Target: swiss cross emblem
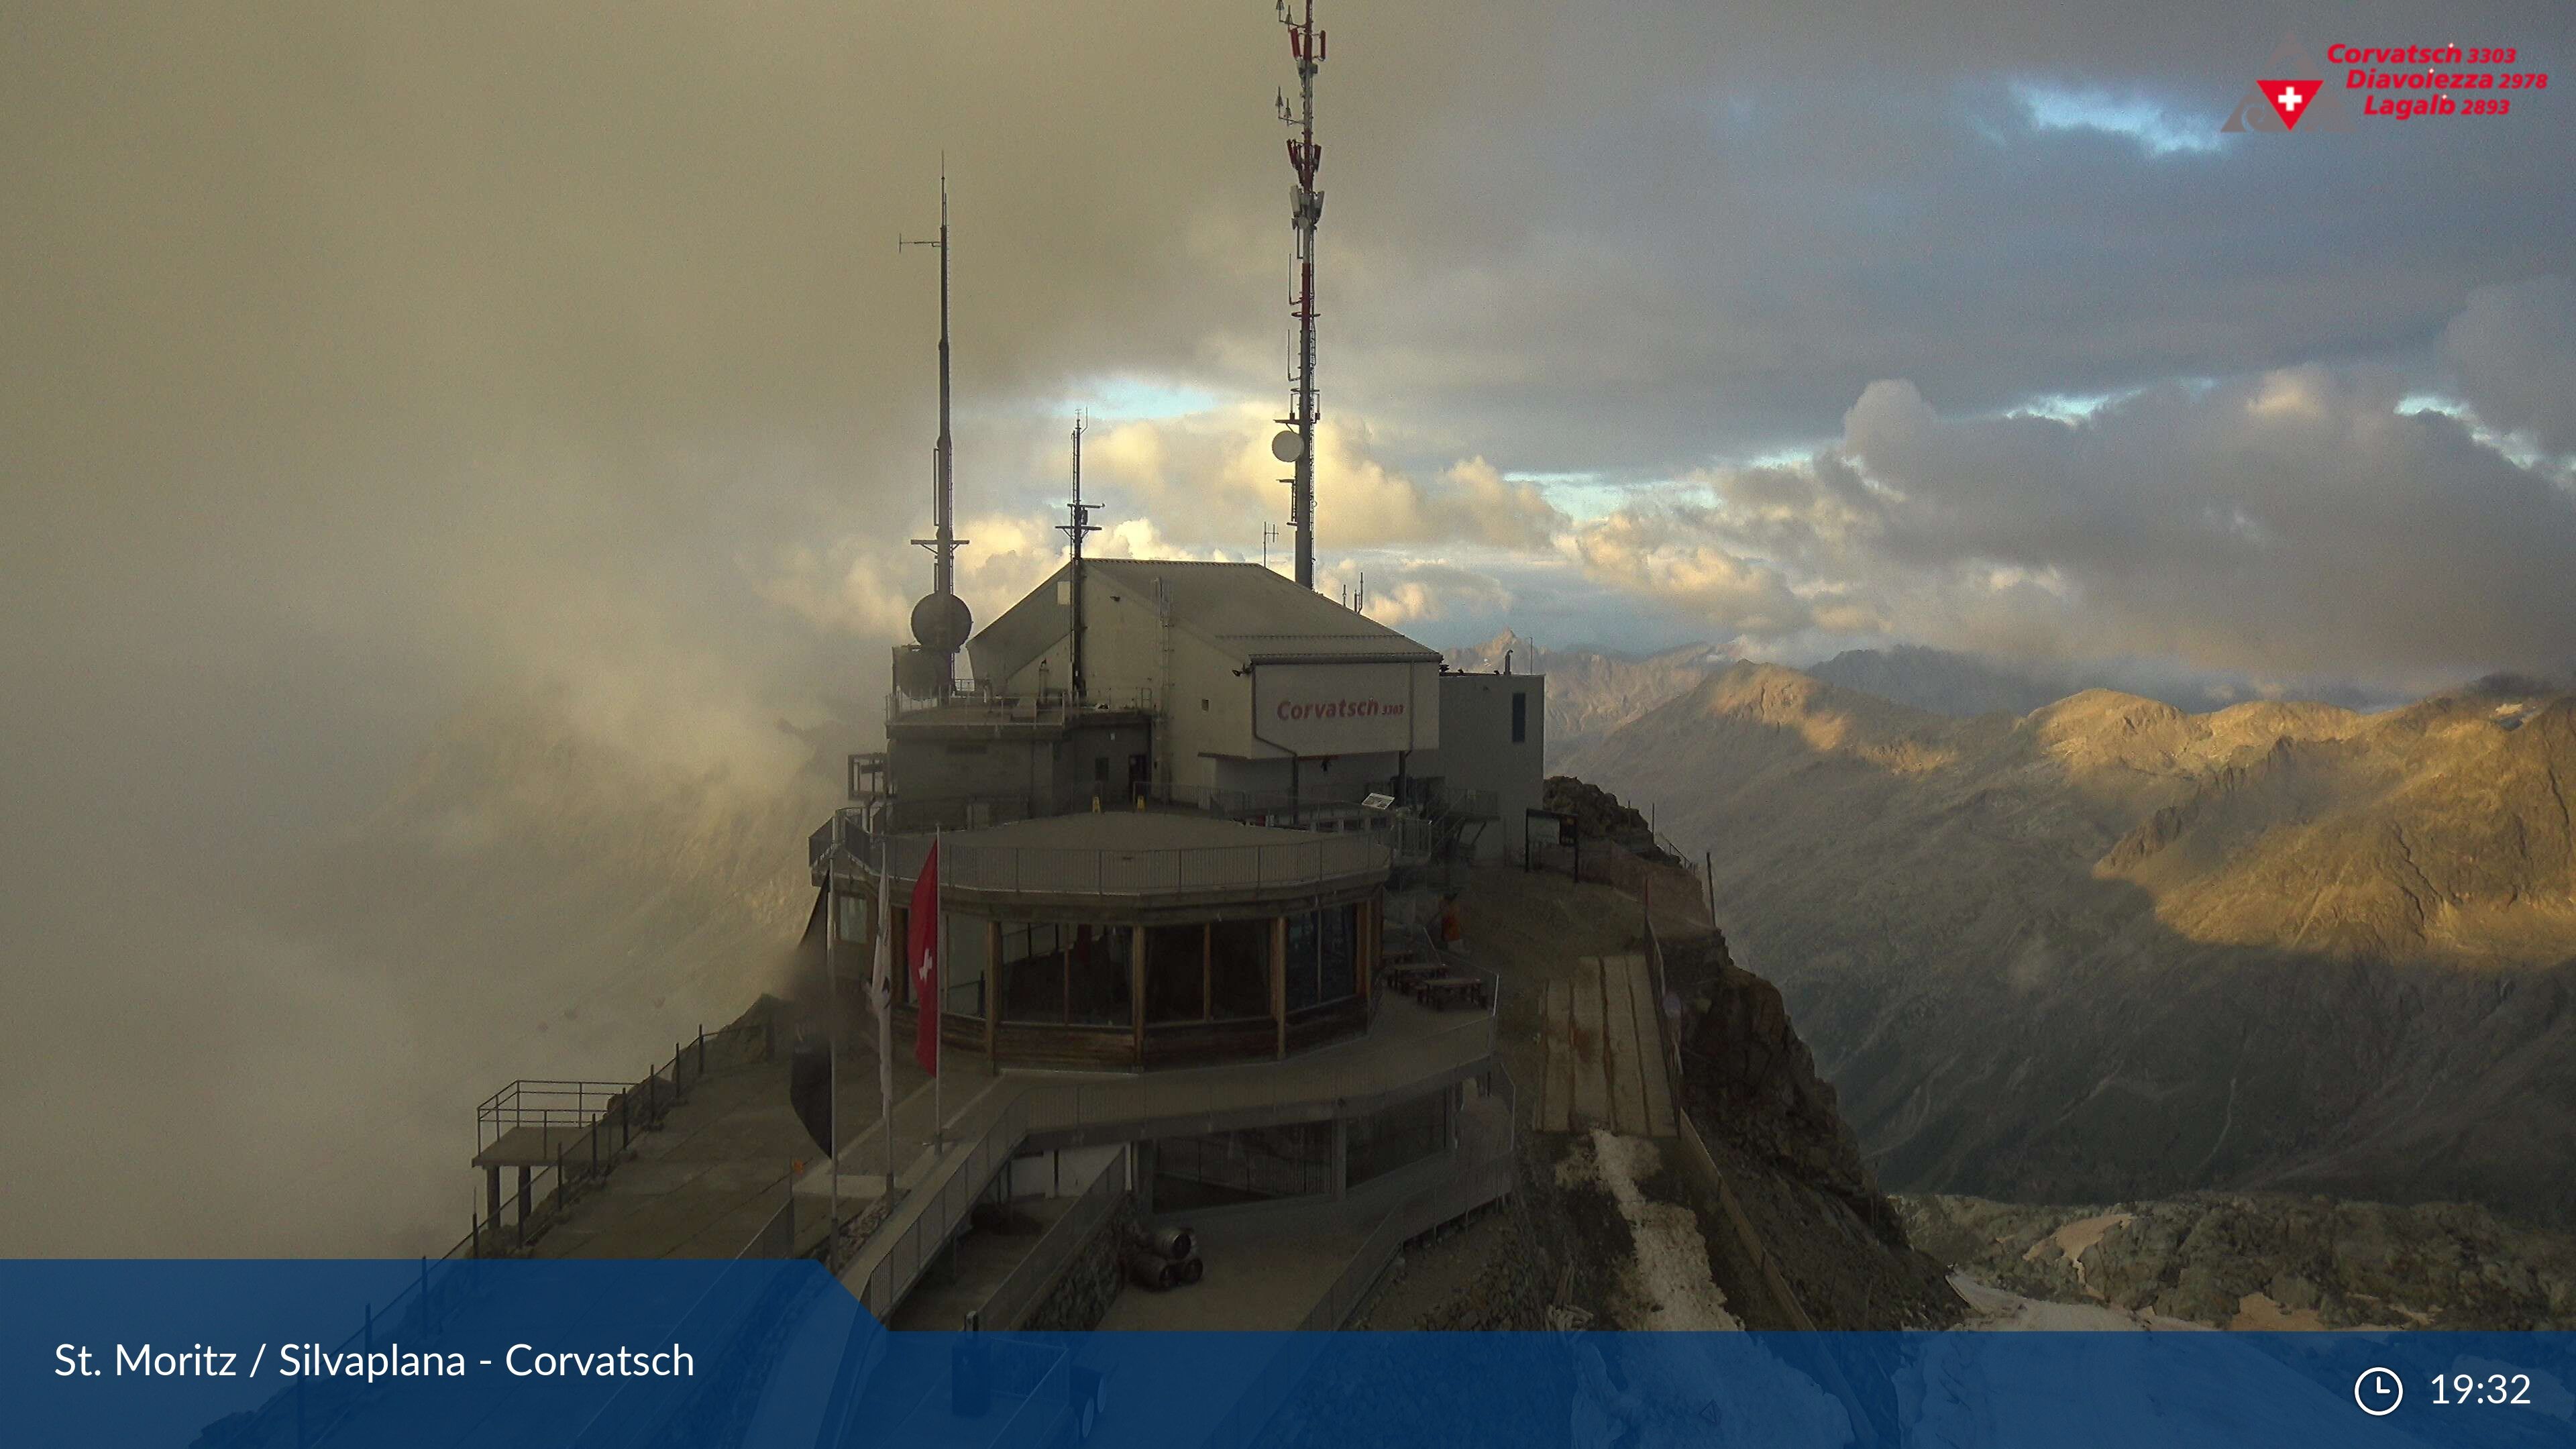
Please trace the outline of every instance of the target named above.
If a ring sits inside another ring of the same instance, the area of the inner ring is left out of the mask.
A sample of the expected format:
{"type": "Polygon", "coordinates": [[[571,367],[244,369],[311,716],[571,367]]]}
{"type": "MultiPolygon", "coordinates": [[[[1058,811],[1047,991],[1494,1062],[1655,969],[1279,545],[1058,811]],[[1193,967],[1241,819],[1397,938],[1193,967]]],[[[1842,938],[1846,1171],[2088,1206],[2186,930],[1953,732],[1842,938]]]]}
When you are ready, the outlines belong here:
{"type": "Polygon", "coordinates": [[[2257,86],[2288,129],[2295,129],[2308,110],[2322,84],[2320,80],[2261,79],[2257,86]]]}

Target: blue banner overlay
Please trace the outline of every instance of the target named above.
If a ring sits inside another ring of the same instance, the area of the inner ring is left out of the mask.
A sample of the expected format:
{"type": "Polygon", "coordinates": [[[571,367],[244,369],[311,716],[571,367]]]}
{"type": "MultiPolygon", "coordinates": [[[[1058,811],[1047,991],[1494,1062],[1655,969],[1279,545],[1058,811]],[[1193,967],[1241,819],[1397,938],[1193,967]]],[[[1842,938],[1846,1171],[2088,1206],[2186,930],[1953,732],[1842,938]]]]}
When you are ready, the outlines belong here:
{"type": "Polygon", "coordinates": [[[2103,1333],[1787,1334],[889,1334],[812,1262],[19,1262],[0,1262],[0,1443],[79,1446],[474,1446],[687,1446],[1456,1445],[1661,1445],[2225,1446],[2576,1445],[2576,1335],[2103,1333]]]}

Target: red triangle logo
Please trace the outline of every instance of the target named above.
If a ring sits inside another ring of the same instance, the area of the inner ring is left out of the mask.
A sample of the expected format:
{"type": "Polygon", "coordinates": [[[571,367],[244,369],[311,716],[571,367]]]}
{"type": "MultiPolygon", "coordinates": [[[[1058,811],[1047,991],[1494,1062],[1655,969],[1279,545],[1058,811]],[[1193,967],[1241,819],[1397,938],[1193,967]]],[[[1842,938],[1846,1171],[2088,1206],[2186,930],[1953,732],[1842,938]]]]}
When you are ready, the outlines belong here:
{"type": "Polygon", "coordinates": [[[2264,96],[2283,121],[2286,129],[2293,130],[2310,109],[2322,83],[2317,80],[2261,79],[2257,84],[2264,96]]]}

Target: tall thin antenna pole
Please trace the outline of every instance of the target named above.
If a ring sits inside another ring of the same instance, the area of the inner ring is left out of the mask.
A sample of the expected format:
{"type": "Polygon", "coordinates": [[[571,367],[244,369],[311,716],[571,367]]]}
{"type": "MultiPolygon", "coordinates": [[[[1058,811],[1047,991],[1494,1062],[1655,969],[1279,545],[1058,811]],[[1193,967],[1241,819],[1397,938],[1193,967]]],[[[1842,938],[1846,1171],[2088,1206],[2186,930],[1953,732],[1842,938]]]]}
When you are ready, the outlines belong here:
{"type": "Polygon", "coordinates": [[[1321,149],[1314,139],[1314,80],[1326,53],[1326,34],[1313,26],[1312,0],[1299,0],[1293,17],[1290,0],[1278,0],[1278,17],[1288,30],[1300,84],[1300,103],[1293,118],[1283,95],[1277,100],[1280,119],[1297,130],[1286,146],[1297,183],[1292,193],[1293,258],[1298,273],[1290,311],[1299,331],[1291,375],[1290,416],[1278,420],[1295,430],[1293,449],[1283,435],[1278,450],[1292,455],[1291,524],[1296,533],[1295,577],[1300,586],[1314,587],[1314,431],[1319,412],[1315,384],[1317,303],[1315,277],[1315,238],[1324,199],[1316,184],[1321,149]]]}
{"type": "Polygon", "coordinates": [[[934,890],[934,935],[936,955],[933,999],[922,1008],[933,1013],[930,1037],[932,1048],[933,1124],[932,1147],[936,1153],[944,1149],[944,1118],[941,1089],[944,1063],[944,999],[949,982],[948,927],[945,912],[945,881],[948,865],[940,848],[942,833],[935,828],[933,852],[940,857],[934,890]]]}
{"type": "Polygon", "coordinates": [[[953,659],[971,627],[971,618],[949,600],[954,600],[954,554],[966,541],[954,537],[954,505],[950,301],[950,242],[948,185],[943,156],[940,183],[940,223],[938,241],[908,241],[905,245],[934,247],[939,253],[940,340],[938,346],[939,402],[939,430],[933,456],[933,538],[912,540],[933,553],[932,597],[944,602],[931,606],[932,616],[926,622],[916,609],[915,632],[924,648],[942,657],[942,682],[954,682],[953,659]],[[932,624],[928,633],[924,633],[924,622],[932,624]]]}
{"type": "Polygon", "coordinates": [[[837,1128],[839,1035],[841,1024],[837,998],[837,970],[833,946],[841,925],[838,887],[841,870],[838,855],[827,855],[825,942],[824,964],[827,983],[827,1088],[826,1154],[831,1177],[825,1253],[827,1266],[836,1248],[840,1222],[840,1198],[839,1137],[837,1128]]]}
{"type": "Polygon", "coordinates": [[[1072,499],[1068,505],[1070,522],[1056,527],[1070,537],[1072,558],[1071,585],[1073,616],[1070,695],[1077,704],[1087,697],[1085,649],[1084,540],[1089,533],[1099,531],[1089,520],[1096,506],[1085,503],[1081,492],[1082,443],[1087,419],[1079,412],[1071,433],[1072,499]]]}
{"type": "Polygon", "coordinates": [[[934,592],[953,594],[954,514],[951,354],[951,285],[948,183],[942,165],[940,234],[938,244],[940,274],[939,419],[934,505],[934,592]]]}

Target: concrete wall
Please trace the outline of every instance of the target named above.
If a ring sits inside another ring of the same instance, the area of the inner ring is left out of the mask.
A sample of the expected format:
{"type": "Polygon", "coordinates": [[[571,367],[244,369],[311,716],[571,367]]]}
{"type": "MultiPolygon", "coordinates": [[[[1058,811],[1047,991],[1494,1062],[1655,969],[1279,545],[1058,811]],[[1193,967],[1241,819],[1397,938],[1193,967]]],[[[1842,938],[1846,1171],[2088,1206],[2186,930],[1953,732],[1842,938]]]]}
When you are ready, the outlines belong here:
{"type": "Polygon", "coordinates": [[[1123,800],[1131,755],[1150,752],[1150,728],[1140,723],[1077,725],[1061,737],[1028,734],[997,739],[892,737],[889,741],[889,775],[901,799],[925,802],[961,798],[1020,798],[1043,810],[1050,801],[1103,784],[1105,804],[1123,800]]]}
{"type": "MultiPolygon", "coordinates": [[[[1151,598],[1088,569],[1084,570],[1084,674],[1089,699],[1122,707],[1138,707],[1159,699],[1161,686],[1161,626],[1151,598]]],[[[1028,600],[1026,607],[1043,611],[1067,632],[1053,644],[1008,678],[986,681],[1005,694],[1034,695],[1044,691],[1069,691],[1072,684],[1072,609],[1049,590],[1028,600]]]]}
{"type": "Polygon", "coordinates": [[[1399,756],[1389,752],[1300,760],[1293,769],[1288,758],[1215,761],[1210,781],[1219,788],[1285,796],[1290,793],[1293,780],[1297,796],[1304,804],[1355,804],[1369,791],[1381,788],[1397,774],[1399,756]]]}
{"type": "MultiPolygon", "coordinates": [[[[1290,782],[1283,742],[1294,743],[1310,760],[1298,773],[1302,794],[1318,800],[1357,800],[1368,788],[1354,781],[1382,782],[1395,774],[1398,749],[1418,755],[1438,743],[1446,693],[1435,665],[1265,665],[1246,673],[1233,657],[1176,622],[1166,629],[1150,591],[1087,569],[1083,577],[1085,674],[1090,699],[1122,707],[1162,708],[1166,712],[1155,750],[1155,780],[1166,785],[1287,792],[1290,782]],[[1403,715],[1344,722],[1306,720],[1268,728],[1254,715],[1257,686],[1279,697],[1336,698],[1343,694],[1403,699],[1403,715]],[[1312,762],[1327,755],[1334,761],[1329,773],[1312,762]]],[[[995,686],[1016,695],[1071,687],[1070,637],[995,686]]]]}
{"type": "Polygon", "coordinates": [[[1072,1195],[1086,1188],[1096,1174],[1130,1148],[1122,1143],[1035,1153],[1015,1158],[1006,1168],[1006,1195],[1012,1199],[1072,1195]]]}
{"type": "Polygon", "coordinates": [[[1416,758],[1412,774],[1441,777],[1449,791],[1486,790],[1496,794],[1501,819],[1487,828],[1477,843],[1477,858],[1521,860],[1525,810],[1542,805],[1544,778],[1545,676],[1451,673],[1440,677],[1440,748],[1416,758]],[[1513,736],[1516,697],[1522,726],[1518,741],[1513,736]]]}
{"type": "MultiPolygon", "coordinates": [[[[1186,630],[1171,627],[1169,680],[1165,665],[1166,631],[1150,594],[1085,570],[1084,674],[1089,699],[1119,707],[1168,708],[1168,729],[1155,749],[1154,779],[1159,784],[1193,787],[1218,784],[1209,753],[1240,749],[1249,738],[1249,681],[1234,674],[1232,661],[1186,630]]],[[[1026,694],[1071,688],[1071,644],[1069,636],[998,686],[1009,693],[1026,694]]],[[[1123,780],[1123,767],[1112,771],[1113,783],[1123,780]]]]}
{"type": "Polygon", "coordinates": [[[1251,680],[1236,674],[1233,660],[1193,634],[1175,629],[1170,697],[1170,781],[1179,786],[1222,786],[1219,756],[1242,753],[1249,744],[1251,680]]]}
{"type": "Polygon", "coordinates": [[[906,738],[889,738],[888,775],[901,798],[924,800],[1021,795],[1047,788],[1053,776],[1053,764],[1045,743],[1026,740],[958,740],[906,738]]]}

